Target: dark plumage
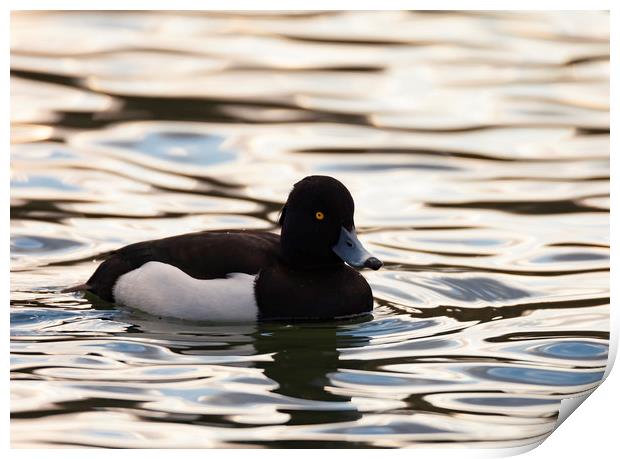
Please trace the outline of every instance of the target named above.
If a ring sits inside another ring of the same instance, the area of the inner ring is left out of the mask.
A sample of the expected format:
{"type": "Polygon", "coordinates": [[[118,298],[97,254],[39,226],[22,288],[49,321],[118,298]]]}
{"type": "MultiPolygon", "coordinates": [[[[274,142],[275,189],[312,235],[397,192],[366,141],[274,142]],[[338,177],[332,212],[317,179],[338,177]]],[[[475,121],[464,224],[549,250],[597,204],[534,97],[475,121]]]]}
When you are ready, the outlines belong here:
{"type": "Polygon", "coordinates": [[[85,289],[110,302],[116,302],[114,287],[120,277],[153,261],[173,266],[195,279],[224,279],[231,273],[244,273],[257,276],[254,285],[254,295],[258,309],[258,319],[327,319],[370,312],[373,306],[372,292],[366,280],[355,270],[345,264],[343,258],[354,264],[379,269],[381,262],[366,252],[355,236],[353,219],[354,209],[353,199],[345,186],[334,178],[323,176],[310,176],[295,184],[281,213],[279,222],[282,227],[281,235],[262,231],[205,231],[132,244],[111,253],[85,284],[66,291],[85,289]]]}

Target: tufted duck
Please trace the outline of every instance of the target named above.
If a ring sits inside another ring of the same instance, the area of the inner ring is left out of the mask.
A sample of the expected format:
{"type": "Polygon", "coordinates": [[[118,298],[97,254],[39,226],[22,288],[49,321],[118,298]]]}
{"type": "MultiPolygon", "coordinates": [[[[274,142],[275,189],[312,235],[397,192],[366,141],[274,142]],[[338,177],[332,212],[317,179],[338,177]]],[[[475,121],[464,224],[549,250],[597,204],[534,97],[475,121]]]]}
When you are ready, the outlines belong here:
{"type": "Polygon", "coordinates": [[[110,253],[86,283],[62,291],[67,292],[86,290],[105,300],[160,316],[199,321],[307,320],[323,320],[353,316],[370,312],[373,306],[372,290],[364,277],[345,263],[357,268],[367,267],[377,271],[383,263],[366,251],[356,236],[354,226],[354,202],[347,188],[336,179],[326,176],[309,176],[295,184],[280,214],[281,235],[260,231],[206,231],[132,244],[110,253]]]}

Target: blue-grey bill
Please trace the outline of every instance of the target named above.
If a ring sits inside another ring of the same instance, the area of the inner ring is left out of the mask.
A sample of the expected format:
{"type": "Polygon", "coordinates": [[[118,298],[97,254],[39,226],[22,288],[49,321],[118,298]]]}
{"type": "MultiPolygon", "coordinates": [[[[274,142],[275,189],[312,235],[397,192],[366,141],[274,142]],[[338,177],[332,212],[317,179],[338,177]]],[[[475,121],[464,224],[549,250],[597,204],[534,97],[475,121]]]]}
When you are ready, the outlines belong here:
{"type": "Polygon", "coordinates": [[[367,267],[377,271],[383,264],[382,262],[367,251],[360,242],[354,230],[350,231],[343,227],[342,226],[338,242],[331,249],[344,261],[353,267],[360,268],[367,267]]]}

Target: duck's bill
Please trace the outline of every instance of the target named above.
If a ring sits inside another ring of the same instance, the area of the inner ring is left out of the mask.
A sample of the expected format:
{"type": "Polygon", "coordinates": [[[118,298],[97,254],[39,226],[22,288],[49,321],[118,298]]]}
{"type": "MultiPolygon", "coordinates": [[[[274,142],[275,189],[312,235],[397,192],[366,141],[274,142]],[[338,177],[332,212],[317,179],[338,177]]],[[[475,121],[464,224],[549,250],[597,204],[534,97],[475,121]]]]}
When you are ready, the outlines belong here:
{"type": "Polygon", "coordinates": [[[360,242],[354,230],[350,231],[343,227],[342,227],[338,242],[331,249],[345,262],[354,267],[359,268],[366,267],[377,271],[383,264],[382,262],[367,251],[360,242]]]}

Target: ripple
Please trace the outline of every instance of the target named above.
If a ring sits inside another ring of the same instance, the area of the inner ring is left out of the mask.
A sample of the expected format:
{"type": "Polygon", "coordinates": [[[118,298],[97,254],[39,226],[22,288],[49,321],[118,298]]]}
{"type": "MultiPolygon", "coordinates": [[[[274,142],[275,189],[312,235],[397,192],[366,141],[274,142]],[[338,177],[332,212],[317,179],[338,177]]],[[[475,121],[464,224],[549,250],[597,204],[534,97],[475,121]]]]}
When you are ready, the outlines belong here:
{"type": "Polygon", "coordinates": [[[39,122],[43,123],[56,120],[59,116],[59,112],[104,112],[115,108],[115,101],[108,96],[65,86],[41,82],[33,82],[26,79],[11,77],[11,121],[26,123],[39,122]]]}
{"type": "Polygon", "coordinates": [[[538,292],[525,290],[518,285],[517,280],[508,276],[499,276],[489,277],[470,274],[448,274],[444,275],[415,272],[384,271],[373,274],[370,278],[371,285],[379,298],[408,306],[428,308],[438,306],[442,304],[461,305],[470,307],[483,306],[491,304],[504,304],[518,301],[536,296],[538,292]]]}
{"type": "MultiPolygon", "coordinates": [[[[65,226],[51,223],[45,224],[40,224],[24,221],[12,224],[11,251],[11,264],[13,272],[40,266],[45,266],[52,263],[58,263],[86,256],[92,248],[92,242],[82,235],[77,236],[72,234],[65,226]]],[[[41,289],[41,285],[33,284],[32,288],[41,289]]]]}
{"type": "Polygon", "coordinates": [[[488,378],[499,381],[503,381],[526,384],[531,384],[547,386],[576,386],[589,385],[598,382],[602,379],[604,372],[573,372],[531,368],[503,366],[505,367],[481,367],[470,370],[475,375],[488,378]]]}
{"type": "Polygon", "coordinates": [[[169,132],[153,132],[145,133],[144,137],[135,140],[119,141],[108,140],[103,141],[102,145],[135,151],[160,159],[175,162],[195,164],[201,166],[226,162],[234,159],[235,155],[230,152],[219,150],[224,139],[211,136],[203,136],[195,133],[169,132]]]}
{"type": "Polygon", "coordinates": [[[371,387],[380,387],[386,391],[397,391],[403,393],[407,393],[412,390],[417,386],[427,387],[432,386],[440,387],[445,386],[450,386],[456,382],[443,379],[436,379],[424,378],[417,376],[361,371],[349,371],[347,372],[341,372],[332,376],[331,380],[335,384],[342,387],[353,388],[357,388],[361,391],[372,392],[371,387]]]}
{"type": "Polygon", "coordinates": [[[13,55],[11,62],[12,67],[21,71],[54,74],[75,77],[91,77],[128,78],[133,79],[167,75],[170,79],[182,75],[194,75],[224,69],[226,62],[205,57],[198,59],[192,56],[185,56],[162,52],[157,50],[143,51],[112,51],[94,56],[67,57],[60,59],[45,55],[13,55]]]}
{"type": "Polygon", "coordinates": [[[426,286],[432,289],[451,299],[468,302],[483,301],[513,300],[531,296],[528,292],[517,288],[513,288],[493,279],[487,279],[480,277],[472,277],[467,279],[459,279],[441,278],[437,279],[438,287],[426,286]]]}
{"type": "Polygon", "coordinates": [[[608,346],[580,341],[571,341],[542,345],[535,350],[543,355],[547,355],[558,358],[576,359],[594,359],[607,358],[608,352],[608,346]]]}
{"type": "Polygon", "coordinates": [[[71,249],[80,246],[81,244],[72,240],[36,236],[20,235],[20,236],[11,238],[11,252],[16,254],[36,252],[40,253],[71,249]]]}
{"type": "Polygon", "coordinates": [[[443,393],[427,395],[423,398],[435,407],[451,410],[457,410],[463,412],[477,412],[500,415],[520,416],[525,417],[539,416],[543,417],[552,416],[559,411],[561,400],[553,397],[524,397],[516,393],[503,394],[499,393],[480,393],[476,394],[466,393],[443,393]]]}
{"type": "Polygon", "coordinates": [[[11,182],[12,188],[29,188],[29,192],[37,188],[50,188],[55,190],[59,190],[67,192],[72,192],[81,191],[80,187],[62,181],[55,177],[38,175],[30,176],[25,179],[18,179],[11,182]]]}
{"type": "Polygon", "coordinates": [[[589,340],[577,340],[563,339],[550,343],[545,340],[529,340],[524,344],[517,346],[505,346],[505,351],[510,353],[517,352],[522,352],[536,358],[551,359],[580,367],[596,365],[601,366],[605,366],[608,356],[608,347],[606,344],[589,340]]]}
{"type": "Polygon", "coordinates": [[[44,125],[28,124],[11,124],[11,142],[16,145],[20,143],[42,141],[47,139],[53,135],[53,128],[44,125]]]}
{"type": "Polygon", "coordinates": [[[579,252],[571,252],[562,254],[548,255],[541,257],[533,259],[532,262],[536,263],[559,262],[568,262],[602,260],[609,260],[609,255],[605,253],[579,252]]]}
{"type": "Polygon", "coordinates": [[[52,323],[62,322],[67,319],[81,316],[80,312],[44,309],[28,309],[10,312],[11,326],[17,329],[24,328],[43,328],[52,323]]]}

